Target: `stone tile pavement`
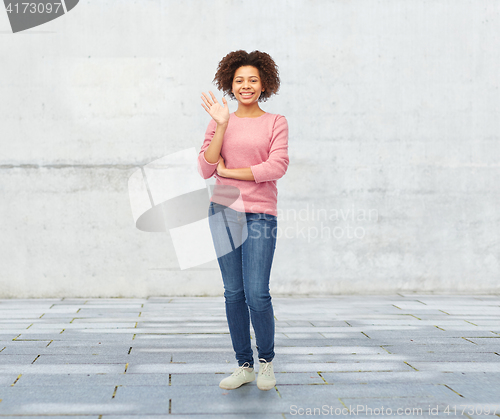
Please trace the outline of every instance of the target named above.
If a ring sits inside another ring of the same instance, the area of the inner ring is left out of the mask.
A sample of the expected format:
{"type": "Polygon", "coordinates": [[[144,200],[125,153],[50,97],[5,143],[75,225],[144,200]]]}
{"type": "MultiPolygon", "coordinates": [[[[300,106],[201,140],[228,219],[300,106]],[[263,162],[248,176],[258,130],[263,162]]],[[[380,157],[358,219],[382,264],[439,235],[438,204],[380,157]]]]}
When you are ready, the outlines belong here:
{"type": "MultiPolygon", "coordinates": [[[[218,382],[237,367],[226,321],[223,297],[153,297],[145,299],[104,298],[84,299],[0,299],[0,417],[48,418],[228,418],[359,417],[389,416],[400,417],[500,417],[500,295],[444,295],[398,294],[379,296],[273,297],[276,325],[275,358],[273,363],[277,379],[276,389],[263,392],[252,382],[232,391],[219,389],[218,382]]],[[[256,361],[255,339],[252,328],[252,339],[256,361]]]]}

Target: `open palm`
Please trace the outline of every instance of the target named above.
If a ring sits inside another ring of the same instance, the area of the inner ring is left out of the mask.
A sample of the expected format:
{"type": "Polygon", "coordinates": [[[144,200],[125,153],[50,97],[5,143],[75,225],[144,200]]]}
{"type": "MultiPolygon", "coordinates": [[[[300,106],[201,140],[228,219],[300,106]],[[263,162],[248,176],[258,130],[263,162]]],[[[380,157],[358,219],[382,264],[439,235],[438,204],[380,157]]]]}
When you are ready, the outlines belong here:
{"type": "Polygon", "coordinates": [[[222,100],[224,104],[223,106],[218,102],[213,93],[209,91],[211,98],[210,98],[203,92],[201,97],[205,104],[201,104],[204,108],[210,115],[214,119],[216,123],[220,125],[225,124],[229,121],[229,110],[226,99],[223,96],[222,100]]]}

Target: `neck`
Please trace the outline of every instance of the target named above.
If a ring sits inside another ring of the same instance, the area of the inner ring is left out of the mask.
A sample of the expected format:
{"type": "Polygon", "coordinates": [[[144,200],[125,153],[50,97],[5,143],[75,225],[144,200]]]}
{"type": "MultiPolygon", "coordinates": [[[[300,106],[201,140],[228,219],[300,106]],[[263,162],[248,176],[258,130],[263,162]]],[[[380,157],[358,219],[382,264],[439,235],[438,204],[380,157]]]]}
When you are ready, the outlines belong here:
{"type": "Polygon", "coordinates": [[[240,103],[239,103],[237,111],[234,113],[236,113],[238,117],[256,117],[261,115],[265,113],[259,106],[257,102],[251,105],[244,105],[240,103]]]}

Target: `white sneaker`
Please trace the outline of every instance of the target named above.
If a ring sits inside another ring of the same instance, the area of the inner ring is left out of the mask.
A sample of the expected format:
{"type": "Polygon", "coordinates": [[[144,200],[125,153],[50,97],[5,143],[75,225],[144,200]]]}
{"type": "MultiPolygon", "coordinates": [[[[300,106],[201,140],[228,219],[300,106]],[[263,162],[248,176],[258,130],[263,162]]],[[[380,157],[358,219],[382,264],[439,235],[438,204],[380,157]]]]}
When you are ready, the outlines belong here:
{"type": "Polygon", "coordinates": [[[268,362],[262,358],[258,360],[260,361],[260,366],[258,374],[257,383],[257,387],[261,390],[270,390],[275,386],[276,382],[275,376],[274,374],[272,362],[268,362]]]}
{"type": "Polygon", "coordinates": [[[254,368],[249,368],[250,363],[246,362],[246,363],[239,367],[235,369],[231,376],[225,378],[220,382],[219,387],[223,389],[230,390],[235,389],[246,383],[250,382],[255,380],[255,375],[254,368]]]}

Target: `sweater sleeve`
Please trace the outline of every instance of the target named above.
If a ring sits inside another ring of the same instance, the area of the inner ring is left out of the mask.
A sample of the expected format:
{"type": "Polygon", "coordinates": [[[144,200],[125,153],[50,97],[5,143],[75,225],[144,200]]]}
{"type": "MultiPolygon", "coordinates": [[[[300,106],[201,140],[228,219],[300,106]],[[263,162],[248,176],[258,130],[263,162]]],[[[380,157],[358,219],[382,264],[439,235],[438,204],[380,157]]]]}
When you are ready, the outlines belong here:
{"type": "Polygon", "coordinates": [[[219,160],[215,163],[209,163],[206,159],[204,155],[205,150],[209,147],[211,141],[215,133],[216,127],[215,121],[212,118],[206,130],[205,139],[198,157],[198,172],[205,180],[211,177],[215,174],[219,160]]]}
{"type": "Polygon", "coordinates": [[[278,180],[286,173],[289,164],[288,147],[288,124],[286,118],[280,114],[276,119],[273,130],[270,146],[269,156],[267,160],[259,164],[251,166],[250,167],[256,183],[278,180]]]}

